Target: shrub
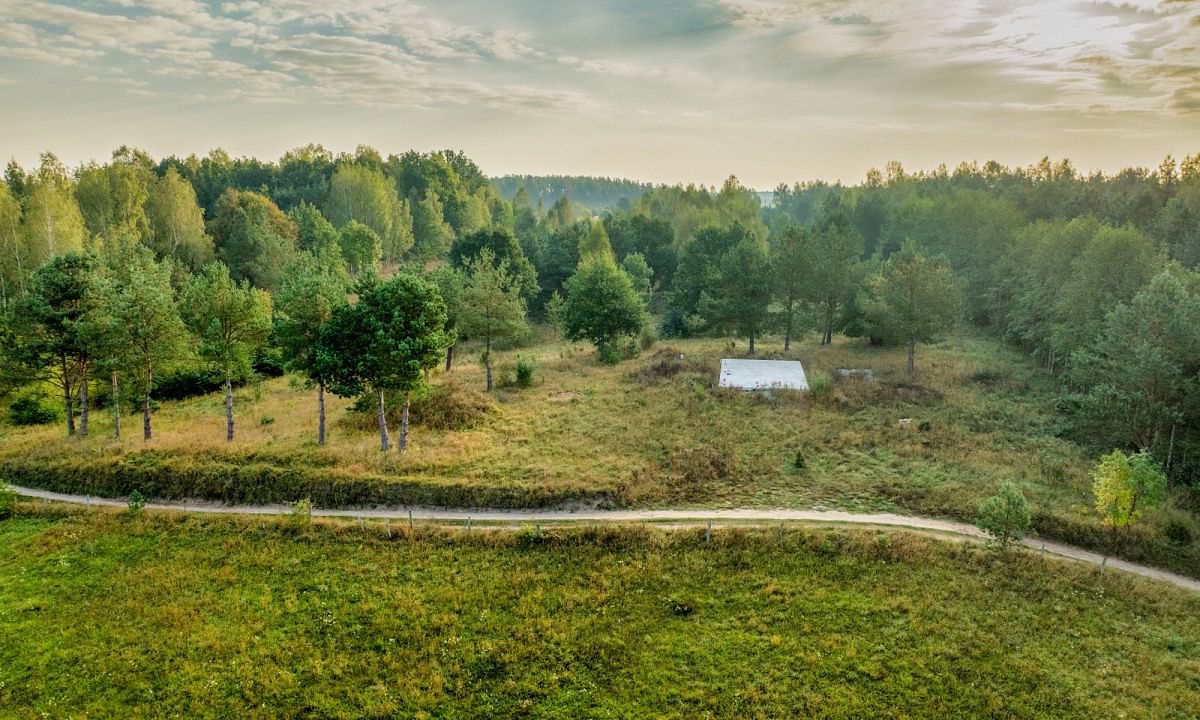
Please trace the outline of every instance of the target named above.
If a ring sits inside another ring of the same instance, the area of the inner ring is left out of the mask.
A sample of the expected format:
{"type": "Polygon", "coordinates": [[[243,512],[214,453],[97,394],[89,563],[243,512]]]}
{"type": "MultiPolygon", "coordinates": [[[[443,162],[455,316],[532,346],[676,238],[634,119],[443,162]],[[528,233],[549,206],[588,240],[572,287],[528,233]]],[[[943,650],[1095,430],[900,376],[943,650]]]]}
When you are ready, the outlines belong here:
{"type": "Polygon", "coordinates": [[[4,482],[0,481],[0,520],[11,517],[14,511],[17,500],[17,495],[4,482]]]}
{"type": "Polygon", "coordinates": [[[37,392],[28,392],[20,395],[10,404],[10,420],[15,425],[36,425],[49,423],[58,420],[61,416],[61,409],[56,404],[49,402],[43,393],[37,392]]]}
{"type": "Polygon", "coordinates": [[[287,522],[289,527],[295,530],[302,530],[311,526],[312,514],[312,502],[306,498],[297,501],[291,504],[292,509],[288,516],[287,522]]]}
{"type": "Polygon", "coordinates": [[[275,422],[275,418],[270,415],[261,415],[259,422],[260,426],[265,426],[273,424],[275,422]]]}
{"type": "Polygon", "coordinates": [[[516,367],[516,386],[523,388],[533,387],[536,367],[536,361],[518,356],[516,367]]]}
{"type": "Polygon", "coordinates": [[[988,498],[981,505],[978,523],[979,527],[993,537],[994,545],[1005,551],[1013,543],[1021,540],[1030,527],[1031,519],[1026,499],[1018,487],[1010,481],[1005,481],[1001,486],[998,494],[988,498]]]}
{"type": "Polygon", "coordinates": [[[194,369],[183,369],[154,378],[154,397],[159,400],[179,400],[206,395],[222,388],[222,380],[207,371],[194,369]]]}
{"type": "Polygon", "coordinates": [[[132,516],[139,513],[144,509],[145,503],[145,499],[141,492],[135,489],[129,495],[127,499],[128,507],[128,511],[132,516]]]}
{"type": "Polygon", "coordinates": [[[1165,538],[1174,545],[1179,546],[1189,546],[1193,541],[1193,534],[1191,526],[1185,521],[1178,518],[1172,518],[1163,526],[1162,533],[1165,538]]]}
{"type": "Polygon", "coordinates": [[[624,357],[624,350],[617,341],[603,343],[597,346],[597,354],[601,363],[609,365],[617,365],[624,357]]]}
{"type": "Polygon", "coordinates": [[[792,464],[793,468],[800,471],[806,467],[806,459],[802,449],[797,449],[792,464]]]}
{"type": "MultiPolygon", "coordinates": [[[[475,427],[497,411],[491,398],[485,394],[463,385],[458,379],[454,378],[428,387],[411,397],[410,408],[410,423],[429,429],[448,430],[463,430],[475,427]]],[[[369,393],[358,398],[341,422],[356,429],[367,430],[376,428],[376,396],[369,393]]],[[[402,412],[403,400],[398,393],[387,393],[387,420],[390,426],[398,426],[402,412]]]]}
{"type": "Polygon", "coordinates": [[[654,346],[657,341],[657,336],[652,326],[648,325],[642,329],[639,336],[639,343],[642,351],[648,351],[654,346]]]}
{"type": "Polygon", "coordinates": [[[822,398],[829,396],[833,388],[833,382],[829,375],[820,371],[814,371],[808,378],[808,391],[813,397],[822,398]]]}

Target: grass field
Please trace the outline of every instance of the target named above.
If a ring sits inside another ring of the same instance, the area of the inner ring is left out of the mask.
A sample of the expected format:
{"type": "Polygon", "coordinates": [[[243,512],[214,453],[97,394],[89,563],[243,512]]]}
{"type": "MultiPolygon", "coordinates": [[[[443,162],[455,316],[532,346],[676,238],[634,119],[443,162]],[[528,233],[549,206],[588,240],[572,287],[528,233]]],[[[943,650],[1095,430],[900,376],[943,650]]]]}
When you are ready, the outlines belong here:
{"type": "MultiPolygon", "coordinates": [[[[843,340],[822,348],[813,340],[795,345],[790,356],[804,361],[810,375],[835,378],[823,393],[762,396],[714,389],[719,357],[739,353],[712,339],[665,342],[640,357],[611,367],[598,364],[589,347],[549,340],[504,356],[510,364],[518,353],[538,362],[537,384],[533,388],[499,390],[493,398],[497,409],[470,429],[448,430],[415,426],[406,454],[381,457],[371,423],[347,424],[349,400],[330,400],[330,446],[315,447],[315,393],[290,378],[278,378],[238,391],[238,440],[225,444],[220,395],[164,404],[155,417],[155,437],[147,449],[139,435],[112,442],[106,413],[93,414],[93,437],[81,442],[64,438],[61,427],[6,428],[0,467],[14,482],[109,495],[140,489],[148,495],[279,502],[309,496],[319,504],[417,502],[456,505],[537,505],[578,502],[639,506],[820,506],[856,510],[896,510],[972,519],[979,502],[1007,478],[1018,482],[1055,537],[1091,545],[1107,542],[1092,511],[1089,474],[1095,454],[1057,435],[1057,383],[1002,344],[980,336],[959,336],[939,345],[919,348],[916,377],[903,376],[904,351],[843,340]],[[837,378],[835,368],[873,368],[878,382],[837,378]]],[[[1169,517],[1200,530],[1192,516],[1170,510],[1155,517],[1134,545],[1154,544],[1153,551],[1115,547],[1116,551],[1192,574],[1200,572],[1200,549],[1162,542],[1156,529],[1169,517]]],[[[451,377],[462,386],[483,388],[483,372],[467,347],[451,377]]],[[[779,345],[769,339],[759,345],[765,357],[781,356],[779,345]]]]}
{"type": "Polygon", "coordinates": [[[543,533],[392,528],[326,523],[290,530],[284,521],[144,515],[22,513],[0,526],[0,717],[368,717],[691,718],[818,717],[1193,718],[1200,709],[1200,598],[1153,582],[1025,555],[1004,558],[981,548],[902,533],[825,530],[718,530],[707,544],[702,532],[628,528],[547,530],[543,533]]]}

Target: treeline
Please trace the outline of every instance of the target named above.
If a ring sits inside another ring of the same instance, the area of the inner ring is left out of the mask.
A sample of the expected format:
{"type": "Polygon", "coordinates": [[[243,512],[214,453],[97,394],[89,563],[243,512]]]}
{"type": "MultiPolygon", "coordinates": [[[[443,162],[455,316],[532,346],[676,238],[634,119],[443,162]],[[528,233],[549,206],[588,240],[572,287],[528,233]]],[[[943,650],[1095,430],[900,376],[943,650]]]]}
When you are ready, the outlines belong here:
{"type": "Polygon", "coordinates": [[[831,222],[842,223],[861,253],[859,262],[842,262],[842,276],[863,278],[832,314],[834,328],[880,340],[863,320],[869,313],[861,292],[880,267],[911,241],[946,261],[959,280],[967,319],[1024,349],[1063,380],[1062,408],[1068,431],[1097,446],[1149,451],[1176,482],[1200,487],[1200,231],[1200,154],[1177,163],[1169,156],[1154,171],[1135,167],[1112,174],[1079,175],[1067,160],[1014,169],[991,163],[909,174],[897,162],[869,173],[864,183],[852,187],[815,183],[780,186],[765,216],[775,245],[796,226],[817,234],[831,222]]]}
{"type": "Polygon", "coordinates": [[[520,189],[538,206],[549,207],[564,197],[570,201],[595,211],[610,209],[627,208],[641,195],[653,188],[651,184],[624,179],[588,176],[560,176],[506,175],[490,180],[505,199],[512,199],[520,189]]]}
{"type": "MultiPolygon", "coordinates": [[[[167,320],[191,364],[201,363],[229,389],[267,348],[329,390],[366,393],[392,387],[358,368],[355,383],[335,374],[339,347],[376,352],[345,340],[322,355],[289,343],[295,317],[310,317],[303,336],[313,343],[330,331],[333,316],[377,296],[381,314],[344,327],[402,338],[452,359],[455,339],[481,340],[489,377],[493,344],[522,335],[530,318],[553,322],[569,337],[593,341],[607,362],[633,353],[653,314],[662,335],[737,334],[753,345],[765,332],[783,335],[785,347],[800,333],[815,331],[828,344],[836,333],[907,346],[911,372],[917,344],[933,340],[963,318],[1025,349],[1062,379],[1064,430],[1101,447],[1151,452],[1177,484],[1198,484],[1200,458],[1200,155],[1109,175],[1080,176],[1066,161],[1013,169],[992,163],[910,174],[894,162],[856,187],[810,183],[778,188],[770,208],[732,176],[719,188],[660,185],[602,216],[563,195],[545,208],[521,185],[507,201],[470,160],[455,152],[381,154],[368,148],[337,157],[313,145],[287,153],[275,164],[223,154],[155,162],[139,151],[120,148],[109,163],[68,170],[49,155],[31,172],[10,164],[0,194],[0,299],[5,315],[4,371],[10,387],[36,381],[60,390],[70,423],[98,369],[114,365],[150,392],[157,369],[186,361],[153,357],[148,340],[135,363],[127,357],[92,362],[123,326],[156,327],[151,321],[85,321],[175,304],[180,324],[167,320]],[[410,321],[442,336],[425,344],[386,324],[400,319],[386,304],[399,298],[427,298],[431,315],[410,321]],[[212,293],[258,310],[252,328],[212,330],[203,324],[220,314],[199,300],[212,293]],[[319,312],[295,305],[296,299],[325,298],[319,312]],[[226,345],[233,336],[254,340],[236,352],[226,345]],[[157,300],[119,299],[135,289],[157,300]]],[[[431,352],[406,362],[421,378],[431,367],[431,352]]]]}

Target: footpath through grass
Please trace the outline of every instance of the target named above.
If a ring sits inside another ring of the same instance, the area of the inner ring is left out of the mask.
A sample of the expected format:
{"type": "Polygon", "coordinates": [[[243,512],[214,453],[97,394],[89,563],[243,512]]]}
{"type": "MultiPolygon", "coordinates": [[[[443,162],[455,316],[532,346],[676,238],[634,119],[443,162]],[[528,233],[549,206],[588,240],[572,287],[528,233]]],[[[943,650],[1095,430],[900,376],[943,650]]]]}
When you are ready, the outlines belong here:
{"type": "Polygon", "coordinates": [[[23,514],[0,525],[0,714],[6,717],[169,717],[684,718],[825,717],[1194,718],[1200,710],[1200,598],[1161,584],[1023,555],[1003,559],[982,549],[903,533],[832,530],[718,530],[707,544],[702,532],[623,528],[471,533],[334,523],[289,530],[283,520],[81,514],[23,514]]]}
{"type": "MultiPolygon", "coordinates": [[[[535,387],[502,389],[489,401],[495,409],[463,427],[415,426],[405,455],[380,456],[370,413],[356,419],[346,400],[330,399],[330,445],[315,447],[315,391],[285,377],[238,391],[238,439],[225,443],[221,395],[164,403],[154,419],[155,438],[147,446],[135,432],[118,443],[110,439],[107,413],[93,413],[93,437],[83,441],[62,438],[62,427],[1,428],[0,478],[17,484],[83,494],[123,496],[136,489],[147,497],[211,499],[245,503],[293,501],[307,497],[320,506],[427,504],[453,506],[531,507],[570,504],[634,507],[694,506],[829,507],[857,511],[894,511],[974,520],[979,503],[1007,479],[1017,482],[1031,502],[1037,530],[1046,536],[1200,577],[1200,541],[1166,531],[1173,525],[1200,539],[1200,524],[1192,514],[1170,509],[1150,516],[1141,528],[1118,536],[1104,530],[1092,508],[1090,472],[1096,453],[1064,438],[1056,406],[1059,384],[1011,349],[988,337],[964,335],[919,350],[916,377],[904,376],[904,351],[839,338],[833,346],[820,347],[814,338],[794,345],[787,357],[803,361],[811,377],[830,379],[817,394],[749,394],[715,388],[720,358],[741,353],[715,338],[665,342],[642,356],[611,367],[598,364],[590,347],[546,340],[503,356],[500,376],[519,354],[538,363],[535,387]],[[871,369],[875,382],[839,377],[838,368],[871,369]]],[[[471,348],[461,348],[459,367],[434,378],[467,408],[478,406],[484,379],[471,348]]],[[[760,357],[784,357],[777,338],[760,343],[760,357]]]]}

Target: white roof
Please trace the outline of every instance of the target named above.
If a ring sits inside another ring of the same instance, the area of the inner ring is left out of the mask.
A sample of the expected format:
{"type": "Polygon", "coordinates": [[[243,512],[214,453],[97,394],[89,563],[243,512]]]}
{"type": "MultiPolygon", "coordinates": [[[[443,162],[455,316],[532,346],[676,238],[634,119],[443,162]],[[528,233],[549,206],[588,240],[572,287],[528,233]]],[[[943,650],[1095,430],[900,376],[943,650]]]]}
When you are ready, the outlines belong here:
{"type": "Polygon", "coordinates": [[[798,361],[757,360],[743,359],[722,359],[719,380],[719,387],[730,387],[749,390],[760,389],[781,389],[804,390],[808,388],[807,379],[802,364],[798,361]]]}

